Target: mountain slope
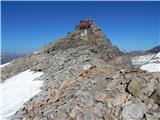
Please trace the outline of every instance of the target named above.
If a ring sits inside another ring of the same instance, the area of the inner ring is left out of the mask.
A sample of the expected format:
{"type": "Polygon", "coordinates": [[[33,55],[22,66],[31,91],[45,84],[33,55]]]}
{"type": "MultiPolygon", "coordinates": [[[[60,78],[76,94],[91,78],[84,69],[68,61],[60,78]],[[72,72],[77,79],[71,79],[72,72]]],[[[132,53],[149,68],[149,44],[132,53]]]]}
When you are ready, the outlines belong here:
{"type": "Polygon", "coordinates": [[[160,45],[157,46],[149,50],[145,51],[147,53],[156,53],[160,52],[160,45]]]}
{"type": "MultiPolygon", "coordinates": [[[[99,28],[95,25],[90,29],[80,31],[78,30],[71,33],[65,37],[55,42],[49,44],[30,55],[17,59],[10,64],[11,65],[3,69],[2,70],[2,80],[6,79],[8,78],[32,67],[36,71],[40,69],[43,71],[44,70],[52,64],[54,57],[53,59],[54,54],[58,54],[56,53],[62,51],[68,51],[66,50],[74,48],[73,49],[77,47],[84,47],[84,49],[87,49],[94,53],[99,54],[99,57],[103,58],[106,61],[112,60],[116,57],[118,56],[122,56],[122,54],[117,47],[112,45],[109,39],[105,37],[99,28]],[[45,63],[48,62],[50,63],[45,63]]],[[[130,65],[131,64],[130,60],[126,57],[125,60],[117,61],[114,62],[121,62],[127,65],[127,64],[130,65]]]]}
{"type": "Polygon", "coordinates": [[[122,120],[135,120],[146,119],[148,120],[153,118],[158,119],[159,115],[157,111],[159,108],[159,78],[152,75],[152,74],[133,67],[128,57],[119,51],[117,47],[112,45],[109,39],[105,37],[100,29],[96,25],[92,25],[91,28],[84,30],[77,30],[69,34],[65,37],[55,42],[45,46],[32,54],[32,55],[17,59],[9,64],[9,65],[2,68],[2,76],[4,83],[6,79],[28,69],[36,71],[40,71],[44,73],[39,79],[43,80],[44,82],[40,93],[35,96],[25,103],[23,107],[16,112],[11,118],[13,120],[19,120],[23,119],[34,120],[122,120]]]}

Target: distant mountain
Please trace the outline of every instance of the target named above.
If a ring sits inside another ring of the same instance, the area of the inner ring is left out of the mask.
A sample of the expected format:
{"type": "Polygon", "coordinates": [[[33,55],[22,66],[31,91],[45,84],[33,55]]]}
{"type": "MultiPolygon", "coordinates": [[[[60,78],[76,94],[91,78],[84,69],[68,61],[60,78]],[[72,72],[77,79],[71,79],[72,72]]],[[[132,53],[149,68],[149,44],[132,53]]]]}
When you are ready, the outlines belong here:
{"type": "Polygon", "coordinates": [[[147,53],[156,53],[160,52],[160,45],[157,46],[149,50],[145,51],[147,53]]]}
{"type": "Polygon", "coordinates": [[[133,51],[125,53],[126,54],[130,57],[139,56],[144,54],[144,51],[133,51]]]}
{"type": "Polygon", "coordinates": [[[160,52],[160,45],[156,46],[155,47],[145,51],[135,51],[127,52],[123,52],[123,53],[128,55],[130,57],[139,56],[151,54],[155,54],[159,52],[160,52]]]}
{"type": "Polygon", "coordinates": [[[1,64],[2,64],[12,61],[14,59],[24,56],[26,54],[24,54],[10,53],[6,52],[4,53],[2,53],[1,56],[1,64]]]}

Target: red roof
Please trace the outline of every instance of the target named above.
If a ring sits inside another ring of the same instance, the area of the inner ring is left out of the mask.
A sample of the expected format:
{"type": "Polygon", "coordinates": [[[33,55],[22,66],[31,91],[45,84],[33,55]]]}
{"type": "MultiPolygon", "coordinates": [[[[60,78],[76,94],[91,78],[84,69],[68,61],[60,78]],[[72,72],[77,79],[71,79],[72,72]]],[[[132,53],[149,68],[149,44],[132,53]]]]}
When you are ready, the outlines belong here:
{"type": "Polygon", "coordinates": [[[80,21],[80,27],[88,27],[93,23],[91,21],[80,21]]]}

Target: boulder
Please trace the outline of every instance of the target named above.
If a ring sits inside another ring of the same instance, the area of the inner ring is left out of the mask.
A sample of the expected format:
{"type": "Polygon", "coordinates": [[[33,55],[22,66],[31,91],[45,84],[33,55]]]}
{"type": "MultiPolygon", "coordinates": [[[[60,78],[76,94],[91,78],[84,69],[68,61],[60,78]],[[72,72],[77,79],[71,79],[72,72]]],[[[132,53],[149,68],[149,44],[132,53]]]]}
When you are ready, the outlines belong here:
{"type": "Polygon", "coordinates": [[[129,83],[128,88],[127,88],[130,93],[135,97],[136,97],[140,96],[143,88],[143,83],[141,82],[144,82],[140,79],[136,78],[137,79],[132,79],[129,83]]]}
{"type": "Polygon", "coordinates": [[[153,102],[160,105],[160,91],[158,90],[159,91],[155,91],[151,96],[151,98],[155,101],[153,102]]]}
{"type": "Polygon", "coordinates": [[[124,106],[122,112],[122,117],[126,120],[141,120],[146,112],[146,108],[144,104],[141,102],[137,102],[139,103],[135,103],[124,106]]]}
{"type": "Polygon", "coordinates": [[[125,102],[127,95],[123,93],[117,93],[114,98],[113,103],[112,102],[113,106],[115,106],[120,105],[125,102]]]}
{"type": "Polygon", "coordinates": [[[113,120],[112,117],[109,115],[110,114],[106,112],[104,116],[103,115],[104,120],[113,120]]]}

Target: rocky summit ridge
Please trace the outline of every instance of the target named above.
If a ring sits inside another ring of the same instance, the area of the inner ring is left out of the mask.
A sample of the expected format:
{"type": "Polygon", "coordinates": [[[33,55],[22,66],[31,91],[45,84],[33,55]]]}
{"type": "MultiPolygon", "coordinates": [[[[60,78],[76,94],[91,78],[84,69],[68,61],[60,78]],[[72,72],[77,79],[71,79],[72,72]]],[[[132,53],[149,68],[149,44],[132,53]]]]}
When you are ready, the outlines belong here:
{"type": "Polygon", "coordinates": [[[149,72],[134,68],[127,56],[122,53],[117,47],[113,45],[107,37],[105,37],[101,29],[94,24],[90,28],[82,30],[75,30],[74,32],[68,33],[68,35],[61,39],[51,43],[36,51],[32,54],[12,61],[10,65],[2,68],[2,76],[3,81],[25,70],[30,69],[36,71],[41,71],[45,74],[39,79],[45,81],[40,93],[32,98],[24,104],[23,108],[19,109],[10,119],[15,120],[158,120],[160,117],[160,91],[159,93],[160,83],[159,76],[155,76],[149,72]]]}

